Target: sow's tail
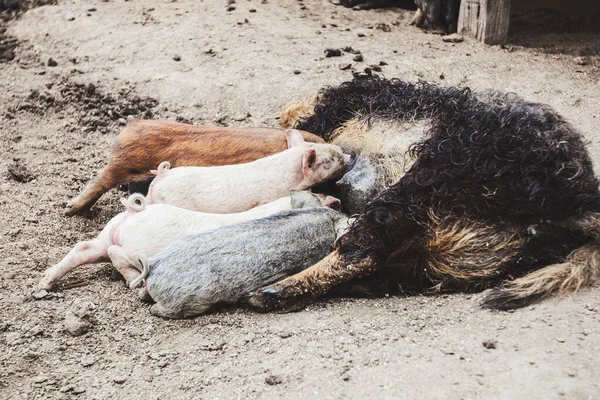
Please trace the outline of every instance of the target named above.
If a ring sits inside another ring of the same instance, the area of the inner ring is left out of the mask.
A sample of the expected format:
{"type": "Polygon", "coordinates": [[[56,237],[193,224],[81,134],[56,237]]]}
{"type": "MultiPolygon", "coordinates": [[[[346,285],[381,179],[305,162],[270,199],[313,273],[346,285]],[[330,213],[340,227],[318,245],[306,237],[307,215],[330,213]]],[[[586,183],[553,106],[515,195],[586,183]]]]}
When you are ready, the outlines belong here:
{"type": "Polygon", "coordinates": [[[498,288],[492,290],[484,297],[483,306],[488,308],[505,309],[511,309],[523,307],[556,294],[561,298],[572,292],[576,292],[581,288],[593,285],[600,280],[600,213],[591,213],[576,221],[573,227],[573,231],[579,231],[591,239],[588,243],[572,251],[564,262],[550,265],[530,273],[522,277],[509,282],[498,288]]]}
{"type": "Polygon", "coordinates": [[[140,266],[142,270],[142,273],[137,278],[132,281],[131,282],[129,286],[131,290],[137,287],[143,282],[144,282],[147,277],[149,273],[149,264],[146,256],[142,255],[138,255],[138,261],[140,266]]]}
{"type": "Polygon", "coordinates": [[[133,212],[140,212],[144,210],[147,202],[143,194],[137,193],[133,193],[128,199],[122,198],[120,199],[121,203],[125,206],[128,211],[133,212]]]}

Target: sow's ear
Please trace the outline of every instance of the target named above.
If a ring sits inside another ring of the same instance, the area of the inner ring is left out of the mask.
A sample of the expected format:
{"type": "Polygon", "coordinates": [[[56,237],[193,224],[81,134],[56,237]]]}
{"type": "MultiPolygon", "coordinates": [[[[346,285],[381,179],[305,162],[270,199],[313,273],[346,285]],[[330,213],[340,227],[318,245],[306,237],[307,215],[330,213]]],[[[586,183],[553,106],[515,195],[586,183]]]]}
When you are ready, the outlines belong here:
{"type": "Polygon", "coordinates": [[[302,171],[304,178],[308,178],[312,174],[316,161],[316,151],[313,149],[309,149],[304,153],[302,163],[302,171]]]}
{"type": "Polygon", "coordinates": [[[288,129],[285,133],[286,139],[288,145],[288,149],[302,144],[306,142],[305,141],[303,137],[299,131],[297,130],[292,129],[288,129]]]}

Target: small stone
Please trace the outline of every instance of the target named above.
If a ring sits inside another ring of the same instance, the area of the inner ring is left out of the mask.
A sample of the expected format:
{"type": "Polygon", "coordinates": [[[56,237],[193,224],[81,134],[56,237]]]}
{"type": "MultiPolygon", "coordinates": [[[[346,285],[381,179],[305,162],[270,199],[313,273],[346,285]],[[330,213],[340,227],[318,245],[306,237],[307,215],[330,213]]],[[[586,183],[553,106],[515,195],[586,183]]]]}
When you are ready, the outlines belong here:
{"type": "Polygon", "coordinates": [[[91,366],[96,362],[94,358],[90,356],[86,356],[88,357],[84,357],[81,361],[82,366],[87,367],[91,366]]]}
{"type": "Polygon", "coordinates": [[[357,62],[361,62],[365,59],[364,58],[362,54],[358,54],[353,57],[353,61],[357,62]]]}
{"type": "Polygon", "coordinates": [[[117,384],[122,384],[126,382],[127,378],[123,376],[120,376],[113,378],[113,382],[117,384]]]}
{"type": "Polygon", "coordinates": [[[76,316],[69,312],[68,312],[65,320],[64,325],[68,332],[73,336],[80,336],[88,332],[91,327],[90,323],[76,316]]]}
{"type": "Polygon", "coordinates": [[[256,13],[256,9],[252,8],[250,8],[249,11],[251,13],[256,13]]]}
{"type": "Polygon", "coordinates": [[[373,64],[373,65],[368,66],[374,71],[377,72],[381,72],[382,70],[382,68],[378,65],[373,64]]]}
{"type": "Polygon", "coordinates": [[[458,43],[463,42],[464,39],[462,35],[455,33],[441,37],[444,42],[451,43],[458,43]]]}
{"type": "Polygon", "coordinates": [[[56,61],[52,58],[50,57],[47,62],[47,65],[51,67],[54,67],[58,65],[57,61],[56,61]]]}
{"type": "Polygon", "coordinates": [[[40,384],[47,381],[49,378],[50,377],[43,375],[37,376],[39,377],[34,378],[33,382],[37,384],[40,384]]]}
{"type": "Polygon", "coordinates": [[[127,120],[124,118],[119,118],[118,121],[119,125],[123,125],[122,126],[127,124],[127,120]]]}
{"type": "Polygon", "coordinates": [[[237,8],[236,7],[232,5],[227,7],[227,11],[233,11],[237,8]]]}
{"type": "Polygon", "coordinates": [[[278,375],[270,375],[265,378],[265,382],[269,385],[277,385],[282,383],[283,381],[282,377],[278,375]]]}
{"type": "Polygon", "coordinates": [[[566,341],[562,338],[557,338],[556,340],[558,341],[556,342],[563,343],[566,341]]]}
{"type": "Polygon", "coordinates": [[[72,391],[72,393],[77,395],[78,394],[84,393],[86,390],[85,388],[79,387],[75,387],[72,391]]]}
{"type": "Polygon", "coordinates": [[[92,326],[90,319],[91,312],[95,306],[91,302],[80,299],[76,299],[73,303],[70,309],[66,313],[64,325],[69,333],[74,336],[79,336],[85,334],[92,326]]]}
{"type": "Polygon", "coordinates": [[[362,38],[363,37],[367,36],[363,33],[357,33],[357,36],[362,38]]]}
{"type": "Polygon", "coordinates": [[[339,67],[340,70],[347,70],[351,69],[352,65],[349,63],[347,64],[341,64],[339,67]]]}
{"type": "Polygon", "coordinates": [[[98,10],[94,7],[90,8],[86,11],[90,12],[94,12],[98,10]]]}
{"type": "Polygon", "coordinates": [[[482,341],[483,346],[487,349],[496,349],[497,343],[497,341],[495,340],[487,340],[483,342],[482,341]]]}
{"type": "Polygon", "coordinates": [[[338,57],[342,55],[342,51],[339,49],[326,49],[325,52],[325,57],[329,58],[330,57],[338,57]]]}
{"type": "Polygon", "coordinates": [[[585,57],[574,57],[573,60],[577,65],[584,66],[589,64],[590,62],[589,58],[585,57]]]}
{"type": "Polygon", "coordinates": [[[279,332],[279,337],[282,338],[288,338],[292,336],[292,333],[288,331],[281,331],[283,332],[279,332]]]}
{"type": "Polygon", "coordinates": [[[375,28],[384,32],[391,32],[391,28],[388,24],[384,23],[378,23],[375,28]]]}
{"type": "Polygon", "coordinates": [[[5,340],[7,345],[14,345],[19,343],[21,338],[21,337],[20,333],[16,332],[10,332],[5,335],[5,340]]]}
{"type": "Polygon", "coordinates": [[[181,57],[178,55],[174,55],[173,58],[173,60],[178,62],[181,61],[181,57]]]}
{"type": "Polygon", "coordinates": [[[65,385],[59,389],[59,392],[64,393],[66,393],[75,389],[75,386],[73,385],[65,385]]]}
{"type": "Polygon", "coordinates": [[[349,46],[345,47],[342,50],[345,52],[353,54],[361,54],[361,52],[360,50],[356,50],[349,46]]]}
{"type": "Polygon", "coordinates": [[[168,361],[166,360],[162,360],[158,362],[157,365],[160,368],[164,368],[168,365],[168,361]]]}
{"type": "Polygon", "coordinates": [[[296,75],[302,74],[301,73],[301,71],[299,70],[295,70],[292,72],[296,75]]]}
{"type": "Polygon", "coordinates": [[[47,297],[49,293],[46,290],[42,289],[32,293],[32,297],[37,300],[43,299],[43,298],[47,297]]]}

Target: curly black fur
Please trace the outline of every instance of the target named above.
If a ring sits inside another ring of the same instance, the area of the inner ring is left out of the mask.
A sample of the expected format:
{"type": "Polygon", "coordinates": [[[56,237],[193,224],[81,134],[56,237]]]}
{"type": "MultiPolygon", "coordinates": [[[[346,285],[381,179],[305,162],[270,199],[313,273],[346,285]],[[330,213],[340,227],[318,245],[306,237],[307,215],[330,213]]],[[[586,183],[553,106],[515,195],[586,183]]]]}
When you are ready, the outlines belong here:
{"type": "Polygon", "coordinates": [[[312,116],[301,122],[297,128],[313,132],[329,140],[332,132],[346,121],[357,116],[400,120],[429,119],[427,139],[411,148],[417,160],[400,181],[374,198],[352,228],[336,245],[348,262],[368,256],[376,260],[380,269],[401,283],[401,277],[412,276],[424,286],[436,284],[455,290],[481,289],[504,279],[520,276],[534,269],[564,260],[571,251],[592,240],[592,235],[567,229],[569,222],[586,214],[600,212],[600,197],[596,178],[581,135],[568,123],[548,106],[524,101],[515,95],[490,92],[475,94],[468,89],[440,87],[421,82],[414,84],[395,79],[389,80],[378,77],[357,79],[323,90],[312,116]],[[454,272],[446,274],[428,267],[427,261],[434,257],[427,248],[426,233],[441,223],[432,221],[431,210],[446,224],[467,222],[486,227],[499,234],[508,230],[515,233],[507,247],[507,253],[491,276],[479,276],[469,269],[469,260],[448,267],[454,272]]]}

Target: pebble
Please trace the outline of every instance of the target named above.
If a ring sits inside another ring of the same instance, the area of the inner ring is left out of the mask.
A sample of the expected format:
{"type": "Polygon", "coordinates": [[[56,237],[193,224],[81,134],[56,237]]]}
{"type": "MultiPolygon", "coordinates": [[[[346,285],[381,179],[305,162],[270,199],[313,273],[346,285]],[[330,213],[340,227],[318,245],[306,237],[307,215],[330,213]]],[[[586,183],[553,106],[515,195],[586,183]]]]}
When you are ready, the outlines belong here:
{"type": "Polygon", "coordinates": [[[54,67],[58,65],[57,61],[56,61],[52,58],[50,57],[47,62],[47,65],[51,67],[54,67]]]}
{"type": "Polygon", "coordinates": [[[181,61],[181,57],[178,55],[174,55],[173,58],[173,60],[178,62],[181,61]]]}
{"type": "Polygon", "coordinates": [[[59,389],[59,392],[64,393],[66,393],[75,389],[75,386],[73,385],[65,385],[59,389]]]}
{"type": "Polygon", "coordinates": [[[90,323],[72,314],[72,312],[68,311],[65,320],[64,325],[67,331],[73,336],[80,336],[88,332],[91,327],[90,323]]]}
{"type": "Polygon", "coordinates": [[[358,62],[362,62],[364,59],[363,55],[361,54],[357,54],[357,55],[353,57],[353,61],[358,62]]]}
{"type": "Polygon", "coordinates": [[[20,341],[21,337],[20,333],[16,332],[10,332],[5,335],[5,341],[7,345],[11,345],[18,344],[20,341]]]}
{"type": "Polygon", "coordinates": [[[49,379],[49,377],[44,375],[37,376],[39,377],[34,378],[33,382],[37,384],[39,384],[45,382],[49,379]]]}
{"type": "Polygon", "coordinates": [[[301,71],[299,70],[295,70],[292,72],[296,75],[302,74],[301,73],[301,71]]]}
{"type": "Polygon", "coordinates": [[[342,51],[339,49],[326,49],[325,52],[325,57],[329,58],[330,57],[338,57],[342,55],[342,51]]]}
{"type": "Polygon", "coordinates": [[[292,333],[288,331],[283,331],[279,332],[279,337],[282,338],[288,338],[292,336],[292,333]]]}
{"type": "Polygon", "coordinates": [[[82,366],[87,367],[91,366],[97,361],[92,357],[87,356],[89,357],[84,357],[81,361],[82,366]]]}
{"type": "Polygon", "coordinates": [[[346,64],[340,64],[339,67],[340,70],[347,70],[351,69],[352,65],[353,64],[348,63],[346,64]]]}
{"type": "Polygon", "coordinates": [[[459,43],[464,41],[464,39],[462,35],[455,33],[441,37],[444,42],[451,43],[459,43]]]}
{"type": "Polygon", "coordinates": [[[482,341],[482,345],[487,349],[496,349],[497,343],[497,341],[495,340],[487,340],[483,342],[482,341]]]}
{"type": "Polygon", "coordinates": [[[278,375],[270,375],[265,378],[265,382],[269,385],[277,385],[282,383],[283,381],[282,377],[278,375]]]}
{"type": "Polygon", "coordinates": [[[584,66],[589,64],[590,62],[589,58],[585,57],[574,57],[573,60],[577,65],[584,66]]]}
{"type": "Polygon", "coordinates": [[[342,50],[345,52],[353,54],[361,54],[361,52],[360,50],[356,50],[349,46],[345,47],[342,50]]]}
{"type": "Polygon", "coordinates": [[[92,302],[81,299],[75,299],[71,307],[66,313],[64,325],[69,333],[74,336],[79,336],[84,334],[90,330],[92,326],[89,318],[94,307],[92,302]]]}
{"type": "Polygon", "coordinates": [[[120,376],[113,378],[113,382],[117,384],[122,384],[126,382],[127,378],[123,376],[120,376]]]}

